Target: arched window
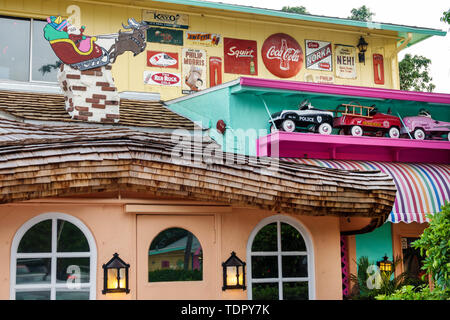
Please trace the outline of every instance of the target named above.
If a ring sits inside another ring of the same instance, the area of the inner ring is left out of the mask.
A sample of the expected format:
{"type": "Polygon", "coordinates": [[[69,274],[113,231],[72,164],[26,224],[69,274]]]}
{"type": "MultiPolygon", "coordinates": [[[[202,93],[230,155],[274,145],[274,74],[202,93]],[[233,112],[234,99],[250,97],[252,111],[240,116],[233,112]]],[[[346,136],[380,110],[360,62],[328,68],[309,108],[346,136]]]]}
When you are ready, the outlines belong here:
{"type": "Polygon", "coordinates": [[[148,252],[148,258],[149,282],[174,281],[198,281],[203,279],[203,253],[201,245],[198,239],[190,232],[181,228],[170,228],[161,232],[153,239],[148,252]]]}
{"type": "Polygon", "coordinates": [[[248,298],[256,300],[306,300],[315,298],[314,281],[314,264],[312,243],[308,231],[296,220],[284,215],[277,215],[262,220],[253,231],[248,241],[247,248],[248,298]]]}
{"type": "Polygon", "coordinates": [[[38,216],[26,222],[17,232],[13,240],[11,250],[11,273],[10,298],[18,300],[79,300],[96,299],[96,264],[97,254],[94,240],[90,232],[82,222],[71,216],[59,213],[46,213],[38,216]]]}

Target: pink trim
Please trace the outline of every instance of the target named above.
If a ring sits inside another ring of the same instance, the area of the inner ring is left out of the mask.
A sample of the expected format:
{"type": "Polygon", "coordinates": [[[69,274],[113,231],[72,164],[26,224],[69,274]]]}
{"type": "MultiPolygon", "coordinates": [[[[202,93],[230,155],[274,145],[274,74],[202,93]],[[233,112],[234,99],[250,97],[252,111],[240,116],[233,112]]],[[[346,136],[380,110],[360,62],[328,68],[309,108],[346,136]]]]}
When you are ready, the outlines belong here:
{"type": "Polygon", "coordinates": [[[284,80],[274,80],[240,77],[240,86],[268,88],[272,89],[291,90],[305,92],[310,92],[344,96],[343,95],[382,99],[391,99],[413,101],[427,102],[431,103],[450,104],[450,94],[433,93],[387,89],[376,88],[355,86],[338,85],[330,84],[321,84],[305,82],[284,80]]]}
{"type": "Polygon", "coordinates": [[[327,135],[304,133],[279,131],[262,137],[257,140],[257,148],[258,156],[268,156],[286,158],[300,158],[323,159],[348,160],[399,162],[434,163],[450,164],[450,143],[446,141],[427,140],[423,141],[407,139],[395,139],[379,137],[359,137],[339,135],[327,135]],[[277,155],[275,150],[278,145],[279,151],[277,155]]]}

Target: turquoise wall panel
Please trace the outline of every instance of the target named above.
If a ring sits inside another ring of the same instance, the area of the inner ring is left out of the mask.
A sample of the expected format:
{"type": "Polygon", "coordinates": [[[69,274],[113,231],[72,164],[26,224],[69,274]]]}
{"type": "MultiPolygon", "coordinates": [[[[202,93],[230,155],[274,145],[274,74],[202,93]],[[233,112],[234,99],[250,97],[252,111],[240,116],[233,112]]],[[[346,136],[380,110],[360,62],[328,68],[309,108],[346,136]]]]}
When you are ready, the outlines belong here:
{"type": "Polygon", "coordinates": [[[383,256],[386,254],[392,262],[393,249],[392,246],[392,224],[389,222],[369,233],[358,235],[355,236],[356,242],[356,256],[357,262],[361,256],[368,256],[370,262],[376,263],[377,261],[382,260],[383,256]]]}

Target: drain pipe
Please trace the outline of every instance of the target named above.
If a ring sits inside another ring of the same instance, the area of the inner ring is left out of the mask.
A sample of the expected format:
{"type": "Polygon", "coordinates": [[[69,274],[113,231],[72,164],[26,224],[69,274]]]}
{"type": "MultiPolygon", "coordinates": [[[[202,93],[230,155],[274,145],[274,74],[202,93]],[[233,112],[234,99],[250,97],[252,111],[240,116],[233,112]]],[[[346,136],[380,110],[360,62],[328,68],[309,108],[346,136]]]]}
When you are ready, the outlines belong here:
{"type": "Polygon", "coordinates": [[[399,88],[400,90],[400,82],[399,77],[398,68],[396,68],[395,61],[394,57],[398,57],[398,53],[406,47],[412,39],[412,33],[408,32],[407,34],[407,38],[403,38],[403,39],[399,41],[403,41],[394,51],[390,56],[391,62],[392,76],[392,80],[393,88],[399,88]]]}

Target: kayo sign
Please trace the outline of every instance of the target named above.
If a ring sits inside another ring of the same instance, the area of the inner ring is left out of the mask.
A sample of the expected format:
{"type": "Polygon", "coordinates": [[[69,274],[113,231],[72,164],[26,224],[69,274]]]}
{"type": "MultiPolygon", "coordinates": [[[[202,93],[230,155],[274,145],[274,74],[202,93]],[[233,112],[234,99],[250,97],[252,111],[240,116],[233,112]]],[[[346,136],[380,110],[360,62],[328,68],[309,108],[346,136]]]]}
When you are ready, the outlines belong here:
{"type": "Polygon", "coordinates": [[[306,40],[305,39],[306,67],[308,69],[315,70],[332,71],[332,52],[331,43],[329,42],[306,40]]]}
{"type": "Polygon", "coordinates": [[[298,74],[303,64],[304,57],[302,48],[294,38],[286,34],[280,33],[272,35],[266,39],[262,47],[261,52],[264,64],[271,73],[281,78],[289,78],[298,74]]]}
{"type": "Polygon", "coordinates": [[[178,53],[165,52],[155,51],[147,51],[147,66],[152,67],[158,67],[173,68],[178,69],[178,53]]]}

